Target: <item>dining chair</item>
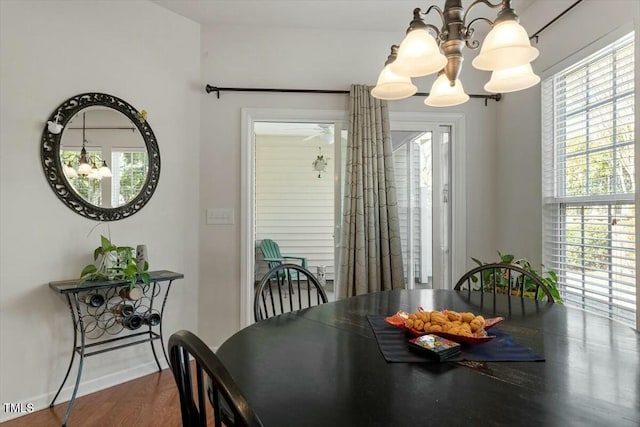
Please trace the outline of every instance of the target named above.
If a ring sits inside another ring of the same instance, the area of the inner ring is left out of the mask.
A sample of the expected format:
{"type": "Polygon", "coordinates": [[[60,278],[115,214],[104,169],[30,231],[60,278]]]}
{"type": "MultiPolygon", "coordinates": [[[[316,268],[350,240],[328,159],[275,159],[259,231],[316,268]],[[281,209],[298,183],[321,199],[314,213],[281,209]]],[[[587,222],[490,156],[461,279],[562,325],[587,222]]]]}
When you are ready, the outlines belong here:
{"type": "Polygon", "coordinates": [[[315,276],[307,269],[296,264],[280,264],[269,270],[261,280],[256,288],[254,299],[254,317],[256,322],[266,319],[273,316],[329,302],[325,291],[315,276]]]}
{"type": "Polygon", "coordinates": [[[215,427],[221,427],[224,420],[225,426],[254,427],[264,426],[259,418],[249,405],[245,397],[221,361],[215,354],[201,339],[191,332],[183,329],[171,335],[168,344],[171,367],[179,392],[183,427],[207,427],[207,399],[213,407],[214,423],[215,427]],[[197,404],[194,389],[191,364],[191,358],[195,359],[195,369],[197,404]],[[203,371],[209,378],[206,398],[203,371]]]}
{"type": "Polygon", "coordinates": [[[490,263],[475,268],[467,272],[459,279],[454,288],[456,291],[466,290],[470,293],[472,291],[478,291],[483,293],[500,294],[505,294],[510,296],[529,297],[538,300],[545,300],[550,303],[555,303],[554,299],[547,285],[536,275],[515,264],[501,263],[490,263]]]}

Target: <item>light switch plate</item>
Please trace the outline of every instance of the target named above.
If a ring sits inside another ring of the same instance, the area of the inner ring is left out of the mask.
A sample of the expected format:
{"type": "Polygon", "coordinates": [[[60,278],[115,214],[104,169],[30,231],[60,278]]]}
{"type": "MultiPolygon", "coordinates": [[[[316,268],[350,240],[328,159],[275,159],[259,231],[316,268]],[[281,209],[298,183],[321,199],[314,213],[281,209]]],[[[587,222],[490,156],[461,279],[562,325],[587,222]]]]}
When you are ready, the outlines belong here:
{"type": "Polygon", "coordinates": [[[211,225],[234,225],[234,208],[206,208],[206,224],[211,225]]]}

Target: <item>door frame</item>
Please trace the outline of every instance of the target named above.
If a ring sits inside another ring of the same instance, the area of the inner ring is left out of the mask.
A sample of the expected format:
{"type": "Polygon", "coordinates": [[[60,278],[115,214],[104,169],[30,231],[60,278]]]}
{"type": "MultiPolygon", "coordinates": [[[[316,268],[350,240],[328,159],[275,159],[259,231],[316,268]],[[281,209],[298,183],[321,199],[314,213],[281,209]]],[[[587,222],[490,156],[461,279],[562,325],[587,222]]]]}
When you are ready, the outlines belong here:
{"type": "MultiPolygon", "coordinates": [[[[253,135],[254,122],[264,121],[285,122],[339,122],[348,123],[348,111],[342,110],[273,109],[267,108],[241,108],[241,219],[240,311],[240,326],[243,328],[253,323],[252,314],[252,305],[255,259],[255,236],[254,173],[255,151],[253,135]]],[[[401,126],[448,125],[452,126],[451,143],[451,236],[451,280],[462,275],[465,271],[466,259],[466,181],[465,166],[466,160],[465,143],[466,139],[465,126],[465,115],[461,113],[419,113],[393,112],[389,114],[391,123],[401,126]]],[[[341,183],[338,178],[335,182],[337,190],[334,194],[339,195],[341,183]]],[[[339,150],[338,143],[335,149],[339,150]]]]}

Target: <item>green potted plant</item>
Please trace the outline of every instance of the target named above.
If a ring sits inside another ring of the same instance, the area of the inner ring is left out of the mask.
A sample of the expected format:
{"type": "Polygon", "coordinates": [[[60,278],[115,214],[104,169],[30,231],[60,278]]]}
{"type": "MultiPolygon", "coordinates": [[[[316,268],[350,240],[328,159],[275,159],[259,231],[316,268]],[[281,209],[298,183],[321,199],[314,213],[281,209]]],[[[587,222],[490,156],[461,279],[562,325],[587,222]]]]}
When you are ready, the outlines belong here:
{"type": "Polygon", "coordinates": [[[134,248],[127,246],[115,246],[106,236],[101,236],[101,245],[94,250],[94,264],[90,264],[84,267],[80,275],[83,280],[123,280],[129,282],[131,288],[140,281],[146,284],[150,284],[150,276],[148,272],[149,265],[147,261],[138,263],[134,255],[134,248]]]}
{"type": "MultiPolygon", "coordinates": [[[[522,258],[516,259],[514,255],[510,254],[503,254],[498,250],[499,259],[499,263],[509,264],[513,264],[518,266],[538,277],[548,288],[556,303],[562,304],[563,302],[558,289],[558,278],[556,273],[551,270],[547,270],[542,273],[535,270],[526,258],[522,258]]],[[[509,285],[505,276],[495,277],[491,271],[484,271],[483,281],[488,287],[495,286],[496,292],[500,292],[504,293],[509,292],[509,285]]],[[[530,278],[525,277],[524,296],[534,297],[536,286],[530,278]]],[[[480,266],[487,264],[473,257],[471,259],[480,266]]],[[[478,278],[474,276],[470,279],[476,284],[478,278]]],[[[538,290],[540,295],[542,290],[538,290]]]]}

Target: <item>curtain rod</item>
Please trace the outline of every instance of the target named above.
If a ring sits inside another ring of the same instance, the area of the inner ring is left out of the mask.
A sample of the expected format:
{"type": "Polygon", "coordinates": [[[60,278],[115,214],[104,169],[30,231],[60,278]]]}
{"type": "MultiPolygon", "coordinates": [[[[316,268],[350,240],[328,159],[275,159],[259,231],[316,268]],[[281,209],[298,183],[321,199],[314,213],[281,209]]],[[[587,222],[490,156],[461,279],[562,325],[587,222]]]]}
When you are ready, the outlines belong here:
{"type": "Polygon", "coordinates": [[[535,38],[537,44],[539,34],[542,32],[558,20],[576,6],[584,0],[578,0],[570,6],[554,18],[540,29],[531,36],[528,38],[531,40],[535,38]]]}
{"type": "MultiPolygon", "coordinates": [[[[348,94],[351,92],[347,90],[332,90],[310,89],[289,89],[281,88],[283,89],[269,88],[248,88],[226,87],[220,87],[207,84],[205,88],[207,93],[215,92],[219,100],[220,96],[220,92],[263,92],[296,93],[308,93],[331,94],[348,94]]],[[[503,96],[500,94],[484,94],[480,95],[476,94],[469,94],[470,99],[471,98],[485,99],[485,107],[489,99],[500,101],[503,96]]],[[[429,92],[418,92],[412,96],[428,96],[429,92]]]]}

